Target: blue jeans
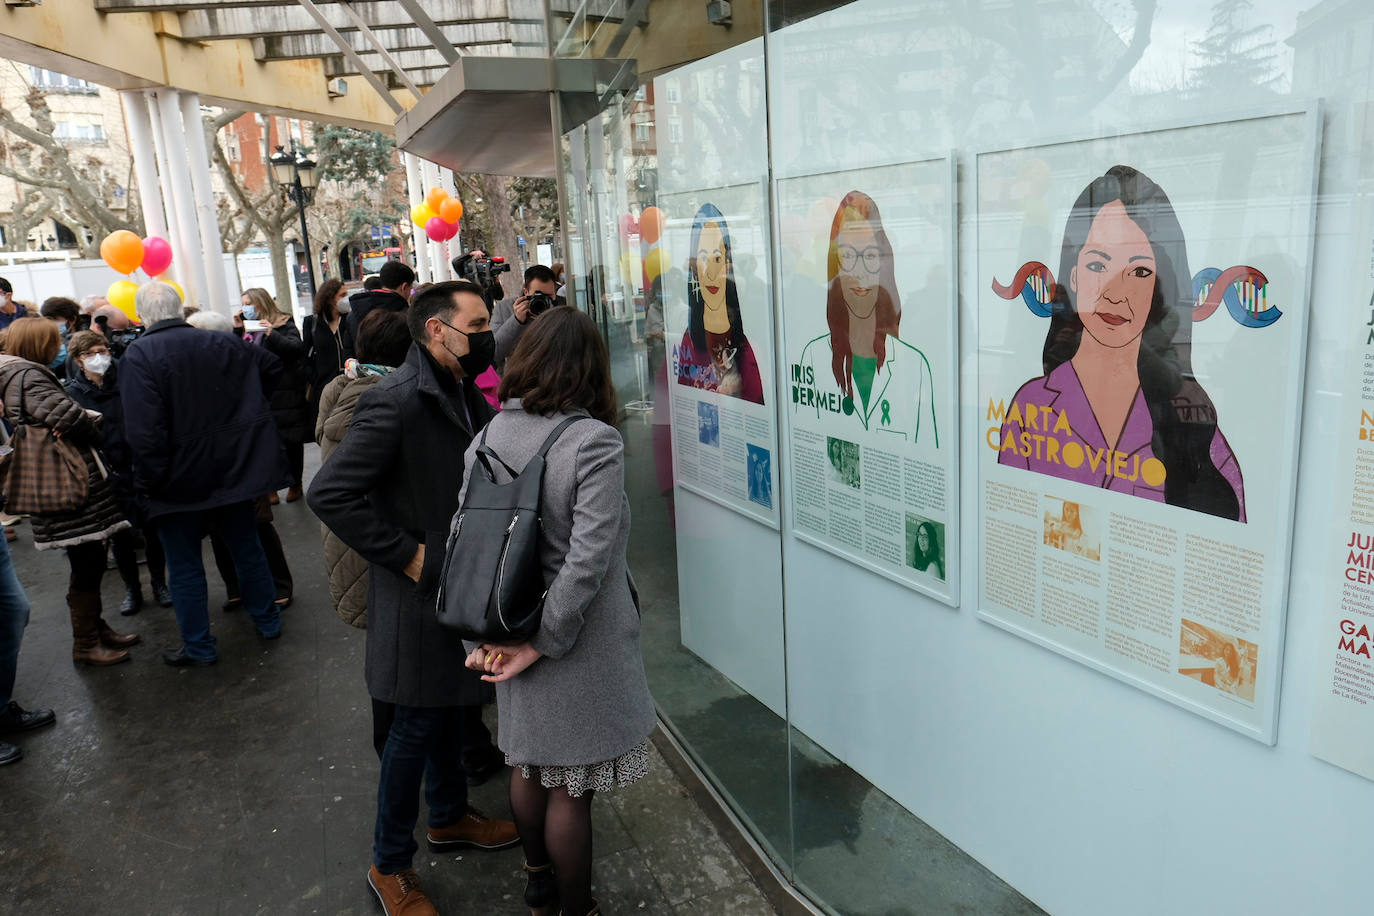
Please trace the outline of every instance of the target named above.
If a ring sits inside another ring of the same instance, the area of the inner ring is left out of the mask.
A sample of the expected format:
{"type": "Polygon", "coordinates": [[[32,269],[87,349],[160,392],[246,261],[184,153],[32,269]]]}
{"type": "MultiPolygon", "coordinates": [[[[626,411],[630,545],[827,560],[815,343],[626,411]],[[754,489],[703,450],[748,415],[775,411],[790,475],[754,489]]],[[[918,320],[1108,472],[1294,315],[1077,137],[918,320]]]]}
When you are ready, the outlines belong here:
{"type": "Polygon", "coordinates": [[[396,705],[390,731],[382,755],[373,855],[375,865],[383,874],[392,874],[410,867],[417,847],[413,832],[419,815],[419,797],[422,781],[430,812],[430,826],[438,828],[449,826],[461,820],[467,811],[468,787],[461,760],[463,707],[419,707],[396,705]]]}
{"type": "Polygon", "coordinates": [[[244,501],[199,512],[175,513],[160,516],[153,520],[166,555],[169,587],[172,593],[175,611],[187,655],[199,659],[216,658],[216,639],[210,632],[208,597],[201,542],[206,533],[213,532],[221,538],[231,553],[245,609],[251,614],[260,633],[269,637],[281,631],[280,612],[274,602],[275,590],[264,552],[258,537],[253,502],[244,501]]]}
{"type": "Polygon", "coordinates": [[[0,535],[0,711],[11,701],[16,677],[18,658],[24,630],[29,620],[30,606],[25,592],[14,570],[10,551],[4,537],[0,535]]]}

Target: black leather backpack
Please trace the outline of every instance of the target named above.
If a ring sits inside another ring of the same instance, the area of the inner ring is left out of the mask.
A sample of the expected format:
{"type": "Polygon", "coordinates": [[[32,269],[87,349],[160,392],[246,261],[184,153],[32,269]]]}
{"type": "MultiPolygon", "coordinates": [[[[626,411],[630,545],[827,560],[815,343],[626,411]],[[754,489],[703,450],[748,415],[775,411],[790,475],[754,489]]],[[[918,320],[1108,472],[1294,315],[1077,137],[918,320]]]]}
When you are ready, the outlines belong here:
{"type": "Polygon", "coordinates": [[[484,428],[463,502],[451,522],[437,598],[438,622],[468,640],[507,645],[527,641],[539,629],[546,592],[540,553],[540,507],[546,455],[568,426],[587,416],[568,417],[552,431],[534,457],[518,474],[487,446],[484,428]],[[492,462],[504,469],[512,479],[505,483],[498,483],[492,462]]]}

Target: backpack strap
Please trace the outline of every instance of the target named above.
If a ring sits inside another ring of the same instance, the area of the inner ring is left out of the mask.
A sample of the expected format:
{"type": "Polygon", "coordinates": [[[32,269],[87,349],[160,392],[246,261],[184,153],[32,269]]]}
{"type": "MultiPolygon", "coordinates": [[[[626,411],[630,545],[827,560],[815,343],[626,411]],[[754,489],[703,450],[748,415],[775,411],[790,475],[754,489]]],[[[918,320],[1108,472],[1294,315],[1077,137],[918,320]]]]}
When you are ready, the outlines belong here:
{"type": "MultiPolygon", "coordinates": [[[[520,473],[504,462],[485,442],[489,425],[482,430],[479,440],[479,445],[476,451],[476,456],[483,465],[489,479],[495,480],[491,463],[493,461],[505,469],[512,478],[519,477],[520,473]]],[[[534,457],[545,458],[552,447],[567,428],[576,422],[585,419],[591,419],[586,415],[577,415],[565,418],[548,436],[534,457]]]]}
{"type": "Polygon", "coordinates": [[[566,429],[574,423],[584,419],[591,419],[586,415],[576,415],[567,418],[558,425],[549,435],[538,452],[536,453],[537,457],[544,458],[566,429]]]}

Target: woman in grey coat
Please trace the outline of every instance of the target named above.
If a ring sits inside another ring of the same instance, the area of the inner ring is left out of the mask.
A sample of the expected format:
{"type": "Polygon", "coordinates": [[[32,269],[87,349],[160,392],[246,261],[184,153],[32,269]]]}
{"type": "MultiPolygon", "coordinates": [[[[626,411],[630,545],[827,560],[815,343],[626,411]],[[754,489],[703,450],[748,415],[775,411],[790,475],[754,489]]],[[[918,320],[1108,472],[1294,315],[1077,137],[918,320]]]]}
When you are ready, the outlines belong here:
{"type": "MultiPolygon", "coordinates": [[[[616,406],[607,350],[592,319],[575,309],[559,306],[541,315],[523,334],[509,360],[500,391],[504,409],[488,425],[484,441],[511,468],[523,468],[562,419],[578,414],[591,418],[569,426],[547,455],[541,501],[541,553],[547,592],[540,629],[527,644],[471,646],[467,666],[487,672],[483,679],[497,684],[500,746],[513,766],[509,799],[526,856],[526,902],[536,915],[592,916],[601,912],[590,896],[592,851],[591,805],[594,794],[633,782],[648,772],[648,737],[657,724],[641,653],[638,599],[625,560],[631,518],[623,484],[623,443],[615,426],[616,406]]],[[[476,467],[476,440],[467,452],[464,487],[476,467]]]]}

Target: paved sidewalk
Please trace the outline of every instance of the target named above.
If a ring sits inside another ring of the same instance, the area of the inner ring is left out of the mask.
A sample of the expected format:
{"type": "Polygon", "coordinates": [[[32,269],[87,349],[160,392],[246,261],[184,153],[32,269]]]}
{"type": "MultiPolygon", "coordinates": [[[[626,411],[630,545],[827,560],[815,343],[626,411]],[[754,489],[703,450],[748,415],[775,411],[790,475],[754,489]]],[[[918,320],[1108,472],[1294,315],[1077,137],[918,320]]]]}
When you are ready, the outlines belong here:
{"type": "MultiPolygon", "coordinates": [[[[207,549],[213,624],[219,640],[220,663],[209,669],[171,669],[160,662],[159,651],[177,643],[172,611],[151,606],[132,619],[117,615],[122,585],[112,569],[103,584],[108,620],[118,629],[136,628],[145,637],[130,663],[107,669],[75,668],[70,661],[70,631],[65,604],[67,565],[60,552],[35,552],[27,525],[11,548],[34,609],[21,656],[16,697],[23,705],[55,707],[58,726],[20,738],[25,760],[0,770],[0,913],[86,914],[373,914],[381,911],[366,884],[378,765],[370,743],[369,705],[361,674],[364,634],[339,622],[330,605],[320,555],[318,524],[301,502],[275,509],[296,582],[296,603],[285,614],[285,636],[275,644],[260,641],[246,615],[219,612],[224,596],[207,549]]],[[[629,789],[600,798],[596,806],[596,889],[607,916],[630,914],[772,914],[760,891],[690,793],[657,754],[652,775],[629,789]]],[[[415,867],[443,914],[524,914],[520,850],[437,856],[421,850],[415,867]]],[[[491,814],[508,814],[503,785],[494,782],[474,791],[473,803],[491,814]]],[[[318,463],[318,450],[309,448],[307,462],[318,463]]]]}

